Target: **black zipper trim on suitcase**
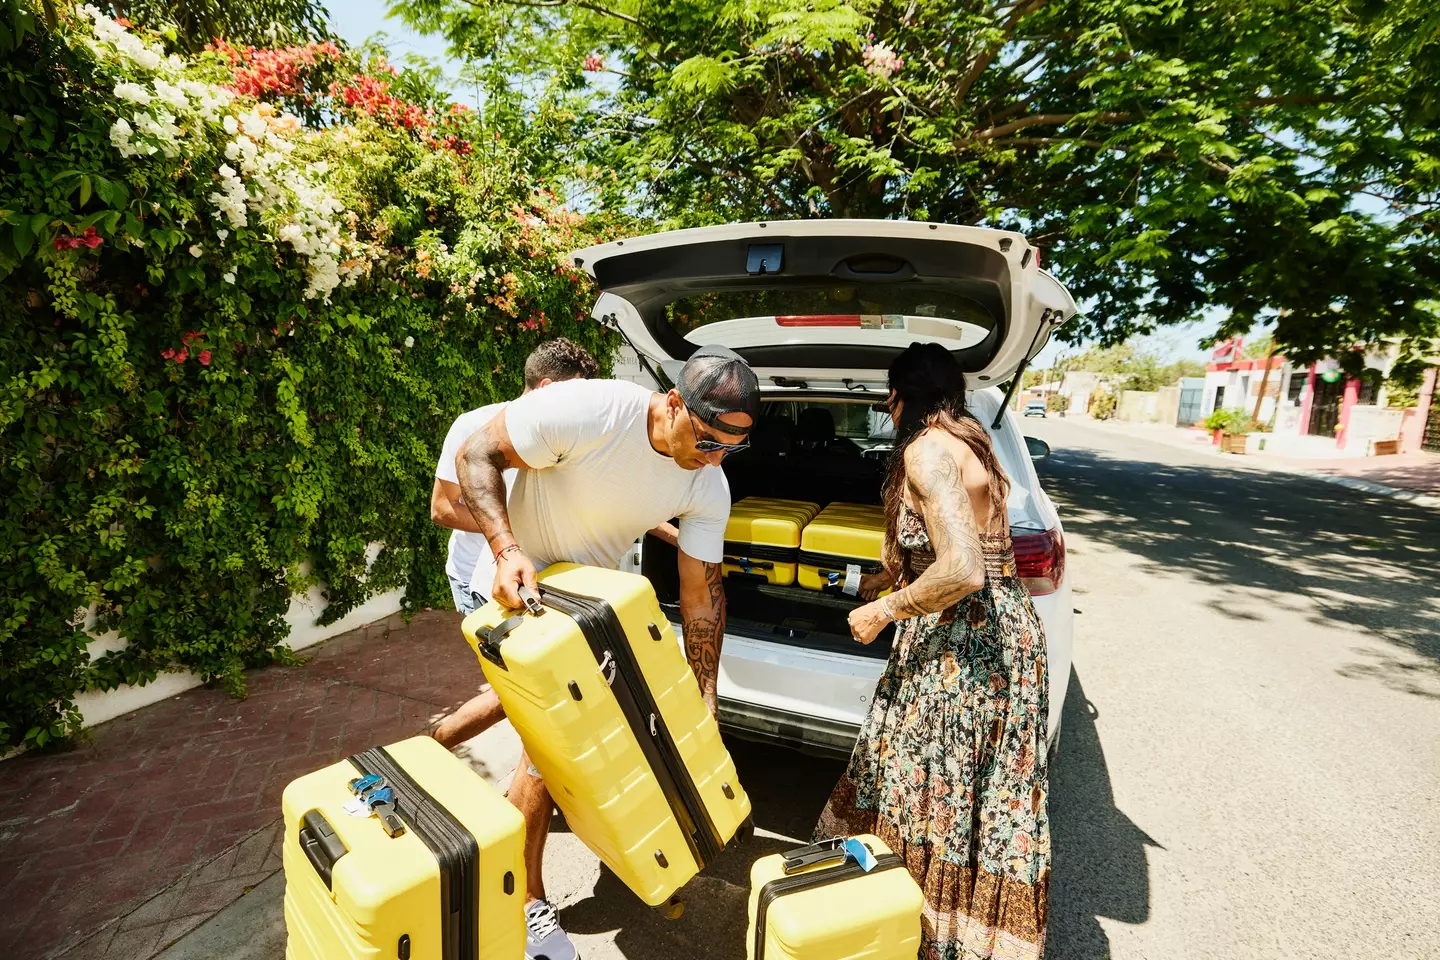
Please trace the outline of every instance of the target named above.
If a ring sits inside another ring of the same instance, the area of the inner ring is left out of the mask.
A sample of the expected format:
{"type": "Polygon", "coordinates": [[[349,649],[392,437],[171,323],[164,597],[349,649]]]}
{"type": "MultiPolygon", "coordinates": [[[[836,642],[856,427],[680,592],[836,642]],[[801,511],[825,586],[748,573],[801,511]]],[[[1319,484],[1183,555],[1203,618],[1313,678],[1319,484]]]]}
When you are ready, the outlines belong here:
{"type": "Polygon", "coordinates": [[[879,561],[863,560],[859,558],[801,550],[799,554],[799,560],[801,564],[838,569],[843,572],[850,565],[857,565],[863,574],[871,574],[880,572],[884,567],[879,561]]]}
{"type": "Polygon", "coordinates": [[[379,774],[394,791],[396,812],[410,829],[434,853],[440,872],[441,960],[479,960],[478,877],[479,845],[469,830],[399,765],[383,747],[376,747],[347,759],[362,774],[379,774]]]}
{"type": "Polygon", "coordinates": [[[724,553],[734,557],[783,562],[796,562],[799,555],[799,547],[788,547],[750,542],[724,540],[724,553]]]}
{"type": "Polygon", "coordinates": [[[541,584],[541,601],[575,619],[592,650],[598,664],[602,664],[608,650],[617,668],[611,688],[682,830],[698,867],[702,868],[722,851],[724,846],[656,703],[632,650],[628,638],[612,606],[602,599],[587,597],[541,584]]]}
{"type": "Polygon", "coordinates": [[[805,890],[818,888],[873,874],[885,870],[905,867],[905,861],[898,855],[888,854],[877,857],[873,868],[868,872],[858,863],[851,861],[828,868],[820,868],[797,875],[780,878],[766,883],[761,889],[756,910],[753,960],[763,960],[765,944],[766,920],[769,907],[779,897],[805,890]]]}

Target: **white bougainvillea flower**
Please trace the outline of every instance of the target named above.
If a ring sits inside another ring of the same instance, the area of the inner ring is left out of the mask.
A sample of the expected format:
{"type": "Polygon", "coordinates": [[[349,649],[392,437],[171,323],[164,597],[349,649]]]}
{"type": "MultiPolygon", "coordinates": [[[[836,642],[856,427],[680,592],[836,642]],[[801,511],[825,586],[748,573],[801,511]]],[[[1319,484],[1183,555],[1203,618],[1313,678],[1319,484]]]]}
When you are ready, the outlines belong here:
{"type": "Polygon", "coordinates": [[[222,243],[227,239],[229,235],[229,231],[223,228],[216,231],[218,237],[222,243]]]}
{"type": "Polygon", "coordinates": [[[148,105],[153,98],[143,85],[131,82],[120,82],[115,85],[113,93],[116,97],[143,105],[148,105]]]}
{"type": "Polygon", "coordinates": [[[223,118],[222,125],[226,133],[233,135],[238,132],[239,126],[237,119],[232,115],[227,115],[223,118]]]}
{"type": "Polygon", "coordinates": [[[188,248],[188,252],[194,257],[198,258],[202,256],[203,252],[203,248],[198,244],[194,244],[188,248]]]}
{"type": "Polygon", "coordinates": [[[407,336],[404,342],[407,349],[408,348],[412,348],[415,342],[413,336],[407,336]]]}
{"type": "Polygon", "coordinates": [[[222,279],[229,284],[235,284],[236,280],[236,276],[233,271],[229,271],[222,274],[222,279]]]}

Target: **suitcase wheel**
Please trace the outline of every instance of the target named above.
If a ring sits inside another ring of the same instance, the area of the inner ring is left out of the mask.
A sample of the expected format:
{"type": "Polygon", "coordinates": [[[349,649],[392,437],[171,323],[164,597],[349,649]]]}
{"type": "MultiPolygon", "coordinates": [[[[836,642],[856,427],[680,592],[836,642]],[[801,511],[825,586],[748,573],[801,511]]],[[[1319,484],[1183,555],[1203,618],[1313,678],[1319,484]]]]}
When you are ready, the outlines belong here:
{"type": "Polygon", "coordinates": [[[747,818],[737,829],[734,835],[732,842],[744,844],[749,841],[754,835],[754,826],[753,819],[747,818]]]}
{"type": "Polygon", "coordinates": [[[672,896],[667,902],[656,908],[667,920],[675,920],[680,918],[684,914],[685,908],[685,900],[677,894],[672,896]]]}

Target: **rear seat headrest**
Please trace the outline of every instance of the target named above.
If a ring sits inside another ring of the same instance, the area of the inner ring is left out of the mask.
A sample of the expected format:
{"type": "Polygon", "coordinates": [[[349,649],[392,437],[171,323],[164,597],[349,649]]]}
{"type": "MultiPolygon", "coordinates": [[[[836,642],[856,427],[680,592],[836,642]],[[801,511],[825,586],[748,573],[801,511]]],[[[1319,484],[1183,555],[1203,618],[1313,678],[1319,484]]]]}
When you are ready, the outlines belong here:
{"type": "Polygon", "coordinates": [[[833,416],[826,408],[813,407],[804,409],[799,412],[796,428],[796,441],[808,445],[825,445],[835,439],[835,426],[833,416]]]}
{"type": "Polygon", "coordinates": [[[755,453],[763,455],[778,455],[791,453],[795,435],[795,424],[786,417],[772,414],[760,418],[751,434],[751,448],[755,453]]]}

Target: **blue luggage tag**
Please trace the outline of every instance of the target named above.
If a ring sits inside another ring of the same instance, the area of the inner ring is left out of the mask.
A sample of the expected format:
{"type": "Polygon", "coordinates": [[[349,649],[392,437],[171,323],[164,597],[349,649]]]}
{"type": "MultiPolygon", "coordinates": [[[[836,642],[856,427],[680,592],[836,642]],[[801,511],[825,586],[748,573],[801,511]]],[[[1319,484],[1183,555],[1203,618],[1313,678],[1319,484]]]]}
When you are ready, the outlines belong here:
{"type": "Polygon", "coordinates": [[[393,803],[394,799],[393,789],[388,786],[384,786],[367,791],[360,796],[361,802],[369,809],[373,811],[377,804],[386,803],[393,803]]]}
{"type": "Polygon", "coordinates": [[[349,782],[349,786],[352,792],[358,796],[371,789],[384,785],[384,778],[376,774],[368,774],[354,779],[349,782]]]}
{"type": "Polygon", "coordinates": [[[877,862],[872,852],[859,840],[852,837],[844,841],[843,846],[848,858],[854,860],[867,873],[874,869],[877,862]]]}

